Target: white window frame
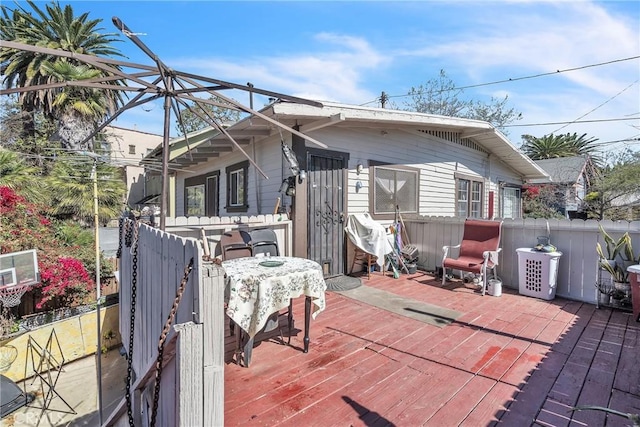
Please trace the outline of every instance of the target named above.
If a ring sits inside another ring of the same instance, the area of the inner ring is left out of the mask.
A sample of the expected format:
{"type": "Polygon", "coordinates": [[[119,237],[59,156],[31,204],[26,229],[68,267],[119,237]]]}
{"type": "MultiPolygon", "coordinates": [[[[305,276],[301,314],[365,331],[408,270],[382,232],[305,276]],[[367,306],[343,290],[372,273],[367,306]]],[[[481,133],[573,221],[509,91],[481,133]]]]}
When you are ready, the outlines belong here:
{"type": "Polygon", "coordinates": [[[470,218],[484,218],[484,195],[485,187],[483,178],[466,175],[456,174],[455,179],[455,214],[457,217],[470,218]]]}
{"type": "Polygon", "coordinates": [[[230,166],[226,168],[226,173],[227,181],[226,185],[227,189],[226,194],[227,194],[226,207],[227,212],[244,212],[248,211],[248,170],[249,162],[245,161],[230,166]]]}
{"type": "Polygon", "coordinates": [[[500,198],[500,202],[501,210],[500,214],[502,218],[522,218],[522,188],[518,186],[510,185],[506,185],[501,188],[500,198]],[[509,216],[507,213],[507,206],[508,202],[513,204],[514,206],[510,208],[511,213],[509,216]]]}
{"type": "Polygon", "coordinates": [[[419,209],[419,198],[420,170],[418,169],[394,165],[374,165],[372,169],[369,188],[370,190],[370,212],[377,218],[388,215],[391,219],[395,214],[395,205],[399,206],[400,213],[417,214],[419,209]],[[412,207],[398,201],[398,193],[404,185],[412,185],[407,181],[399,182],[397,178],[397,173],[406,174],[414,179],[413,183],[415,191],[412,207]],[[379,211],[378,204],[376,188],[382,187],[393,197],[393,207],[388,211],[379,211]],[[394,172],[394,179],[386,182],[378,177],[378,171],[382,170],[394,172]]]}

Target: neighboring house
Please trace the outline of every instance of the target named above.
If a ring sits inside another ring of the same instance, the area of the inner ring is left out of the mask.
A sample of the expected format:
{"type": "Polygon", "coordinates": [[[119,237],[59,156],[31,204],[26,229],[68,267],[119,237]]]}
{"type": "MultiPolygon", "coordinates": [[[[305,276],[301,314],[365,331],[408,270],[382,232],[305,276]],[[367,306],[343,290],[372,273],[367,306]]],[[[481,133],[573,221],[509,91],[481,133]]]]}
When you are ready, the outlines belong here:
{"type": "MultiPolygon", "coordinates": [[[[548,174],[522,153],[503,135],[487,122],[402,111],[329,103],[319,107],[277,101],[260,112],[328,146],[323,148],[258,117],[245,118],[226,129],[240,145],[242,152],[224,135],[210,129],[171,141],[168,216],[247,216],[287,211],[294,222],[294,255],[319,261],[328,277],[345,273],[344,224],[348,214],[369,212],[375,220],[388,224],[396,219],[396,205],[403,216],[428,215],[488,218],[521,216],[521,188],[527,181],[548,179],[548,174]],[[285,154],[289,148],[295,157],[293,167],[285,154]],[[251,161],[269,178],[264,178],[251,161]]],[[[151,154],[147,160],[162,158],[161,148],[151,154]]]]}
{"type": "MultiPolygon", "coordinates": [[[[556,209],[567,218],[576,218],[581,217],[585,195],[589,192],[589,188],[593,176],[594,166],[590,157],[586,156],[578,156],[536,160],[535,163],[548,173],[551,179],[554,192],[557,196],[556,201],[556,209]]],[[[549,184],[534,183],[534,186],[549,185],[549,184]]]]}
{"type": "Polygon", "coordinates": [[[112,126],[107,126],[103,131],[106,137],[106,143],[102,142],[105,149],[110,154],[113,164],[123,169],[123,178],[127,186],[127,204],[133,208],[151,194],[146,194],[145,173],[145,168],[140,165],[141,160],[155,149],[158,145],[162,145],[163,136],[140,131],[112,126]]]}

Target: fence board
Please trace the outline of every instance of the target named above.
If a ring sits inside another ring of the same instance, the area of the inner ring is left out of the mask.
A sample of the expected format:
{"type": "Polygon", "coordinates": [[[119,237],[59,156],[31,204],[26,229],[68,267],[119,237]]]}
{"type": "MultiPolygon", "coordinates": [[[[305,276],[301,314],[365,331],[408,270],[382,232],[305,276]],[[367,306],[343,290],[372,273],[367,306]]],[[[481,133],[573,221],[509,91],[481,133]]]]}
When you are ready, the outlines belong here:
{"type": "MultiPolygon", "coordinates": [[[[604,243],[598,227],[599,223],[617,241],[625,232],[629,232],[637,257],[640,252],[640,221],[623,222],[586,220],[504,219],[501,242],[502,249],[497,272],[503,282],[503,286],[518,289],[519,275],[517,248],[530,248],[536,245],[538,236],[547,236],[547,222],[550,232],[550,240],[563,254],[559,261],[559,268],[557,282],[557,296],[595,304],[596,300],[595,288],[598,257],[596,251],[596,242],[604,243]]],[[[441,266],[443,245],[457,245],[461,241],[464,223],[464,219],[448,217],[410,217],[404,219],[409,235],[409,240],[418,247],[419,253],[418,267],[428,271],[435,271],[441,266]]]]}
{"type": "Polygon", "coordinates": [[[204,426],[203,411],[203,344],[202,340],[203,326],[189,322],[181,325],[176,325],[175,329],[178,333],[177,372],[176,380],[174,389],[180,391],[175,400],[177,424],[183,426],[204,426]]]}
{"type": "MultiPolygon", "coordinates": [[[[119,264],[121,332],[127,353],[132,355],[132,366],[138,381],[135,387],[138,393],[152,386],[154,376],[152,371],[157,355],[157,347],[161,332],[171,310],[186,268],[192,258],[194,263],[173,323],[179,325],[206,320],[210,323],[195,323],[194,328],[202,332],[189,332],[181,341],[176,357],[170,358],[163,369],[159,407],[157,417],[158,425],[208,425],[203,422],[191,422],[199,419],[204,420],[205,412],[209,420],[223,419],[223,401],[218,398],[210,400],[204,405],[204,393],[202,385],[205,376],[211,380],[207,396],[224,396],[223,368],[224,342],[224,274],[218,271],[215,275],[211,273],[211,262],[204,270],[202,266],[203,251],[198,241],[192,238],[178,236],[139,224],[137,271],[137,302],[135,310],[134,347],[129,349],[131,294],[134,263],[130,248],[123,248],[119,264]],[[207,352],[216,356],[208,360],[208,365],[204,367],[202,331],[208,331],[207,352]],[[177,359],[189,364],[189,369],[177,371],[177,359]],[[207,287],[215,291],[217,295],[206,297],[200,294],[207,287]],[[215,304],[207,305],[206,301],[215,301],[215,304]],[[199,340],[195,335],[200,334],[199,340]]],[[[140,405],[145,399],[133,403],[135,416],[148,415],[140,405]]],[[[173,339],[183,325],[169,331],[167,342],[173,339]]],[[[115,417],[113,422],[117,423],[121,418],[115,417]]]]}

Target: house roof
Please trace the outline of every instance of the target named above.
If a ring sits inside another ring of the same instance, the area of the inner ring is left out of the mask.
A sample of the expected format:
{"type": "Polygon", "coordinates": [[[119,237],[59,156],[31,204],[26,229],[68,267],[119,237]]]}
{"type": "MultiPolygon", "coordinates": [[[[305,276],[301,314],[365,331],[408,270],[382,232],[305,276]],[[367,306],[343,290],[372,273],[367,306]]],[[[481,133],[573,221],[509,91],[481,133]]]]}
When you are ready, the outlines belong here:
{"type": "Polygon", "coordinates": [[[585,169],[588,161],[588,156],[574,156],[572,157],[565,157],[537,160],[534,162],[548,173],[553,183],[571,184],[575,184],[585,169]]]}
{"type": "MultiPolygon", "coordinates": [[[[324,127],[361,125],[371,128],[387,128],[394,127],[407,129],[455,132],[462,139],[466,138],[476,143],[523,175],[524,180],[549,180],[549,176],[542,168],[521,152],[499,131],[487,122],[483,121],[404,111],[325,102],[322,107],[286,102],[276,102],[265,107],[259,112],[290,127],[297,126],[298,130],[305,134],[324,127]]],[[[232,151],[235,147],[222,132],[210,129],[188,135],[188,149],[185,137],[173,139],[170,160],[174,167],[181,164],[185,167],[206,161],[212,157],[218,157],[225,151],[232,151]]],[[[259,117],[252,116],[243,119],[226,129],[241,146],[250,144],[252,137],[257,142],[279,132],[273,125],[259,117]]]]}

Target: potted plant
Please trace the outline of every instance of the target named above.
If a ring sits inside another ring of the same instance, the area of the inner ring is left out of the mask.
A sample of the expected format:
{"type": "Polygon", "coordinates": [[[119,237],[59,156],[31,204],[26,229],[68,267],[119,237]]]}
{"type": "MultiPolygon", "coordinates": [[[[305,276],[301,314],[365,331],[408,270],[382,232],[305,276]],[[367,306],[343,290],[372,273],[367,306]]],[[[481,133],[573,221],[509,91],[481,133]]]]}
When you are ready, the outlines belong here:
{"type": "Polygon", "coordinates": [[[627,246],[627,242],[630,246],[631,242],[629,234],[627,232],[616,242],[604,229],[600,223],[599,225],[599,229],[605,243],[606,255],[600,242],[596,242],[596,249],[600,259],[601,266],[605,263],[613,266],[616,259],[627,246]]]}
{"type": "Polygon", "coordinates": [[[607,263],[601,263],[601,268],[607,272],[611,275],[611,279],[616,289],[620,289],[625,288],[624,284],[628,284],[629,280],[628,273],[624,267],[620,263],[614,262],[613,264],[607,263]]]}
{"type": "Polygon", "coordinates": [[[630,266],[640,262],[640,255],[637,260],[633,249],[632,242],[630,234],[627,232],[620,238],[620,245],[621,245],[619,253],[620,258],[622,258],[623,266],[625,270],[630,266]]]}

